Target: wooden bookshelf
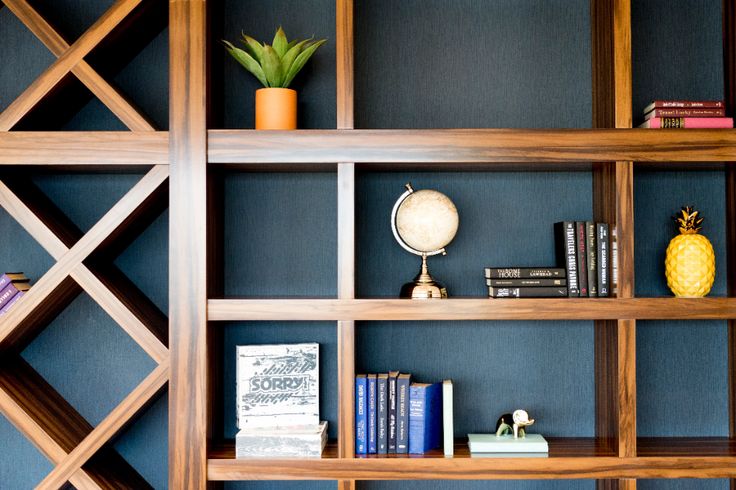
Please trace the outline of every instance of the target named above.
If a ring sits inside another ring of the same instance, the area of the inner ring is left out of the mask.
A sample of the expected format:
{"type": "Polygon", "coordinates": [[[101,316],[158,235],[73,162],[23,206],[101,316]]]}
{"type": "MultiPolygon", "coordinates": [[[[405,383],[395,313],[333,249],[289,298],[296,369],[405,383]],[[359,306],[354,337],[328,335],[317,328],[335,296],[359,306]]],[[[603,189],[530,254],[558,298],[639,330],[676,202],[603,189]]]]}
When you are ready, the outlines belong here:
{"type": "MultiPolygon", "coordinates": [[[[736,130],[651,131],[632,128],[630,0],[591,0],[593,47],[593,129],[354,129],[353,0],[336,0],[336,120],[334,129],[266,132],[212,129],[208,124],[208,13],[206,0],[169,1],[170,104],[169,131],[156,131],[149,118],[129,102],[85,60],[88,54],[106,42],[124,43],[127,25],[147,22],[145,12],[157,1],[119,0],[74,43],[68,44],[26,0],[1,1],[58,59],[0,115],[0,164],[5,170],[0,181],[0,204],[55,259],[55,264],[0,323],[0,411],[51,461],[53,468],[39,488],[57,488],[68,481],[77,488],[147,488],[151,486],[110,446],[114,436],[169,385],[169,488],[204,489],[214,480],[336,480],[340,489],[355,489],[355,480],[434,479],[599,479],[598,488],[636,489],[636,478],[736,478],[736,221],[736,130]],[[619,227],[619,294],[614,298],[492,300],[484,298],[457,298],[433,303],[356,296],[356,172],[391,170],[490,171],[511,169],[528,171],[567,170],[593,172],[594,218],[619,227]],[[455,457],[445,458],[437,452],[420,457],[355,457],[353,427],[356,322],[387,320],[589,320],[595,322],[596,421],[594,438],[551,438],[549,458],[472,458],[463,440],[458,440],[455,457]],[[222,424],[221,376],[216,362],[223,321],[336,321],[338,345],[338,433],[321,458],[236,460],[232,441],[217,442],[222,424]],[[222,292],[222,259],[214,252],[221,243],[216,172],[223,168],[241,171],[335,171],[337,183],[337,293],[333,298],[224,298],[222,292]],[[725,168],[727,178],[728,296],[693,299],[634,297],[633,182],[635,165],[692,169],[725,168]],[[636,338],[637,320],[728,320],[730,438],[646,438],[636,437],[636,338]],[[86,291],[157,364],[153,371],[95,428],[17,354],[82,291],[86,291]],[[36,189],[12,177],[17,168],[33,173],[37,168],[91,172],[145,172],[139,183],[86,233],[80,231],[36,189]],[[170,303],[168,315],[160,311],[112,265],[111,256],[168,204],[170,215],[170,303]],[[132,131],[39,132],[14,130],[69,74],[77,78],[132,131]]],[[[724,1],[725,90],[729,114],[736,110],[736,6],[724,1]]]]}

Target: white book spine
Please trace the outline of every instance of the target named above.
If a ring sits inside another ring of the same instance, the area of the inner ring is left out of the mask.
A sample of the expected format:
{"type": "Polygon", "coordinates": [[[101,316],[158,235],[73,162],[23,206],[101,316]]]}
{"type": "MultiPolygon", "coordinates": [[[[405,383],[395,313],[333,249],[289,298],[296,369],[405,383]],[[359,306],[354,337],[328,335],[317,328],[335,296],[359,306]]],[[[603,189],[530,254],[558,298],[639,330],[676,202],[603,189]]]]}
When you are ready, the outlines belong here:
{"type": "Polygon", "coordinates": [[[453,411],[453,385],[451,380],[445,380],[443,383],[443,425],[444,447],[444,452],[445,456],[454,456],[454,434],[453,411]]]}

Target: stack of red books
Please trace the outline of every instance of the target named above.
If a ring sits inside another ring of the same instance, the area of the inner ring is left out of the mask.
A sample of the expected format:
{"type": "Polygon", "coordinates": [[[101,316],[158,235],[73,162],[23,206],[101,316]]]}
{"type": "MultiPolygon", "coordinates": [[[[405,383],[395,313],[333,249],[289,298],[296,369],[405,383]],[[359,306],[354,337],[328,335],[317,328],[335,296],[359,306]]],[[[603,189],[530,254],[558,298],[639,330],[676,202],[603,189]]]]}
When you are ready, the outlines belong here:
{"type": "Polygon", "coordinates": [[[675,100],[655,100],[644,109],[644,123],[638,127],[646,128],[733,128],[733,117],[725,117],[725,110],[723,101],[697,101],[675,100]]]}

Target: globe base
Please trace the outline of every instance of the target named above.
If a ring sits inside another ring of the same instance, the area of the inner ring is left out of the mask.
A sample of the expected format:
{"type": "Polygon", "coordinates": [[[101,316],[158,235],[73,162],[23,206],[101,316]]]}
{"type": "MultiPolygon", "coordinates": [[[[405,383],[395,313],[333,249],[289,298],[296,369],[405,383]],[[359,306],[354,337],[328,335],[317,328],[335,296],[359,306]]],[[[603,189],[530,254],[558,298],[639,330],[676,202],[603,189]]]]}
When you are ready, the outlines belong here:
{"type": "Polygon", "coordinates": [[[415,299],[443,299],[448,297],[446,288],[435,280],[429,273],[427,268],[426,255],[422,255],[422,263],[420,272],[413,281],[403,285],[400,292],[400,298],[415,299]]]}

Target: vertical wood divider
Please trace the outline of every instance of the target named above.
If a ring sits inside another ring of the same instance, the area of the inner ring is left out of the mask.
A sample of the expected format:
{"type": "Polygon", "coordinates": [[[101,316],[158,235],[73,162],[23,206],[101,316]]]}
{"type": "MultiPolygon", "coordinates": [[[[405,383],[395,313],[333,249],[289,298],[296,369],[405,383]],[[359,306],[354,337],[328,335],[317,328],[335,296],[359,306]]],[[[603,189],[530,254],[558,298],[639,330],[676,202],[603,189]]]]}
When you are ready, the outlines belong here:
{"type": "MultiPolygon", "coordinates": [[[[722,0],[722,19],[723,41],[724,71],[724,97],[726,105],[726,115],[734,117],[736,107],[736,2],[732,0],[722,0]]],[[[736,297],[736,171],[732,165],[726,165],[726,225],[727,247],[727,279],[728,297],[736,297]]],[[[729,414],[729,434],[731,438],[736,437],[736,320],[728,320],[728,370],[729,414]]],[[[736,479],[731,479],[730,484],[731,490],[736,490],[736,479]]]]}
{"type": "Polygon", "coordinates": [[[170,0],[169,23],[170,76],[170,127],[169,131],[170,159],[169,303],[171,374],[169,386],[169,489],[204,489],[207,485],[208,394],[207,374],[207,269],[206,246],[207,211],[206,52],[206,0],[170,0]]]}
{"type": "MultiPolygon", "coordinates": [[[[353,299],[355,295],[355,165],[352,161],[337,164],[338,238],[338,299],[353,299]]],[[[353,0],[336,0],[336,105],[337,129],[349,130],[354,128],[354,79],[353,0]]],[[[355,321],[338,321],[338,393],[339,405],[338,409],[339,429],[338,454],[340,458],[354,458],[354,387],[355,365],[355,321]]],[[[338,490],[354,490],[356,485],[354,480],[338,481],[338,490]]]]}
{"type": "MultiPolygon", "coordinates": [[[[636,455],[636,322],[632,320],[595,321],[596,434],[621,457],[632,457],[636,455]]],[[[597,128],[630,128],[632,123],[631,42],[631,19],[630,0],[591,0],[593,116],[593,125],[597,128]]],[[[634,297],[634,281],[633,162],[620,161],[593,165],[593,200],[595,220],[616,225],[618,253],[618,298],[634,297]]],[[[636,480],[598,480],[598,489],[636,490],[636,480]]]]}

